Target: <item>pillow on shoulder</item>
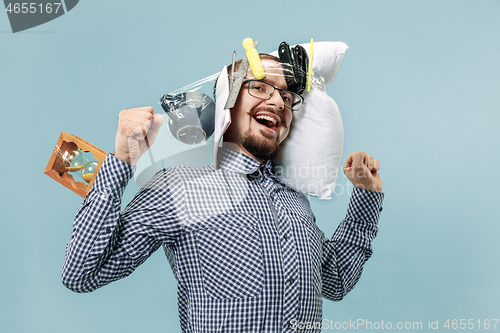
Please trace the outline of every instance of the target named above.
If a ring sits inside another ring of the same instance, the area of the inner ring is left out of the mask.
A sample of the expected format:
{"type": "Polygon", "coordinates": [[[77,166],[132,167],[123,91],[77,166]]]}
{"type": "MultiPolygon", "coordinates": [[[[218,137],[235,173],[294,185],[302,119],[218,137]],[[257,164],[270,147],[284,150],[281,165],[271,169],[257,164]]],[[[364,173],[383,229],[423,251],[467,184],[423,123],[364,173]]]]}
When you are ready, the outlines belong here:
{"type": "MultiPolygon", "coordinates": [[[[313,74],[311,91],[303,94],[304,103],[300,111],[294,113],[294,119],[291,126],[290,134],[281,145],[278,155],[273,159],[274,173],[282,181],[294,189],[305,194],[316,196],[323,200],[330,199],[334,191],[342,157],[343,147],[343,127],[339,109],[334,100],[326,92],[326,85],[330,84],[334,79],[348,46],[341,42],[315,42],[313,46],[313,74]]],[[[300,44],[309,54],[310,44],[300,44]]],[[[270,53],[277,56],[277,51],[270,53]]]]}

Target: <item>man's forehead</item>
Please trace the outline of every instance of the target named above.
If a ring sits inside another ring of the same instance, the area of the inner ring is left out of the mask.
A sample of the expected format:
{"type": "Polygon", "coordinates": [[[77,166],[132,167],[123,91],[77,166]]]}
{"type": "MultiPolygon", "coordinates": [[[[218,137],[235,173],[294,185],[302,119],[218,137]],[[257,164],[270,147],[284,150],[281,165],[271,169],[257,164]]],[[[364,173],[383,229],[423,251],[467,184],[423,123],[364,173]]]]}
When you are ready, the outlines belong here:
{"type": "MultiPolygon", "coordinates": [[[[261,61],[266,77],[262,80],[264,81],[277,84],[283,85],[286,90],[286,79],[287,71],[284,72],[281,62],[277,61],[273,59],[262,59],[261,61]]],[[[253,79],[255,78],[250,67],[249,66],[246,76],[247,79],[253,79]]]]}

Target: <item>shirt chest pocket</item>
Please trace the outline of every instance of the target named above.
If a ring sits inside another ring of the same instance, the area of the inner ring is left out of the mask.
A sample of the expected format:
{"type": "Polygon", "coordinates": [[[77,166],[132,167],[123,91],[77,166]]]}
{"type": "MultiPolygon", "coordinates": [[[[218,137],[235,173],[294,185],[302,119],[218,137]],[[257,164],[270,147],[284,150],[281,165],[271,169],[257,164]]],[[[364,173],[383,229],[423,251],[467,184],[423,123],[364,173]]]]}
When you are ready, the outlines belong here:
{"type": "Polygon", "coordinates": [[[227,299],[242,298],[258,296],[262,291],[264,283],[262,248],[262,238],[257,219],[251,215],[235,214],[223,214],[210,219],[198,227],[196,231],[197,247],[202,273],[204,290],[213,299],[227,299]]]}
{"type": "Polygon", "coordinates": [[[294,232],[300,240],[297,245],[299,259],[302,264],[299,268],[303,270],[301,274],[305,279],[306,283],[304,288],[312,290],[316,294],[321,295],[322,285],[322,279],[321,275],[322,269],[322,260],[323,254],[322,243],[324,236],[323,232],[317,227],[313,216],[303,214],[291,213],[295,218],[298,223],[294,224],[294,232]]]}

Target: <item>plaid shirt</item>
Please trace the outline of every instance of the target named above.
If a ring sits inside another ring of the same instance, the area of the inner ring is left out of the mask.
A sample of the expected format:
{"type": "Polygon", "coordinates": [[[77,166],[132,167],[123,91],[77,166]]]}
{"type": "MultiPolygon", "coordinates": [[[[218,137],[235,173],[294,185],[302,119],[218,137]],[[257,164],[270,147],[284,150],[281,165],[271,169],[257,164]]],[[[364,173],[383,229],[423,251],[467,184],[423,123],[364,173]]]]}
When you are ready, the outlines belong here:
{"type": "MultiPolygon", "coordinates": [[[[346,217],[331,239],[326,239],[315,223],[315,219],[306,196],[291,189],[272,174],[270,161],[262,165],[251,158],[230,150],[220,150],[220,169],[216,170],[211,166],[196,168],[182,166],[166,169],[156,174],[138,193],[120,215],[121,197],[127,182],[132,176],[133,170],[130,165],[109,154],[100,170],[92,189],[77,211],[63,266],[62,279],[66,287],[77,292],[88,292],[128,275],[162,245],[178,282],[178,304],[182,332],[295,332],[299,323],[320,323],[322,319],[322,297],[339,301],[353,288],[360,276],[363,265],[371,255],[371,242],[376,235],[383,194],[356,188],[353,192],[346,217]]],[[[302,330],[309,332],[321,331],[317,328],[302,330]]]]}

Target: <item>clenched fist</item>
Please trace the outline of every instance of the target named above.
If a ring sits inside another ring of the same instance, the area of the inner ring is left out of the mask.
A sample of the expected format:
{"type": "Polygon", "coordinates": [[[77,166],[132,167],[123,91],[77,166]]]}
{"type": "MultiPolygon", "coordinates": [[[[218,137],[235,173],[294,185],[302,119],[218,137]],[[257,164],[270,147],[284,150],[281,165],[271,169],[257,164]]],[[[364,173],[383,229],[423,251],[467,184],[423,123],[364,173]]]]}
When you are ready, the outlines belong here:
{"type": "Polygon", "coordinates": [[[159,114],[154,114],[153,107],[140,107],[121,111],[119,116],[118,129],[116,135],[114,156],[135,166],[140,157],[145,153],[154,142],[158,134],[159,129],[163,123],[163,117],[159,114]]]}
{"type": "Polygon", "coordinates": [[[382,190],[382,182],[378,173],[380,166],[379,161],[375,159],[371,156],[367,156],[366,152],[355,152],[348,157],[343,169],[344,174],[347,176],[354,186],[374,191],[381,192],[382,190]]]}

